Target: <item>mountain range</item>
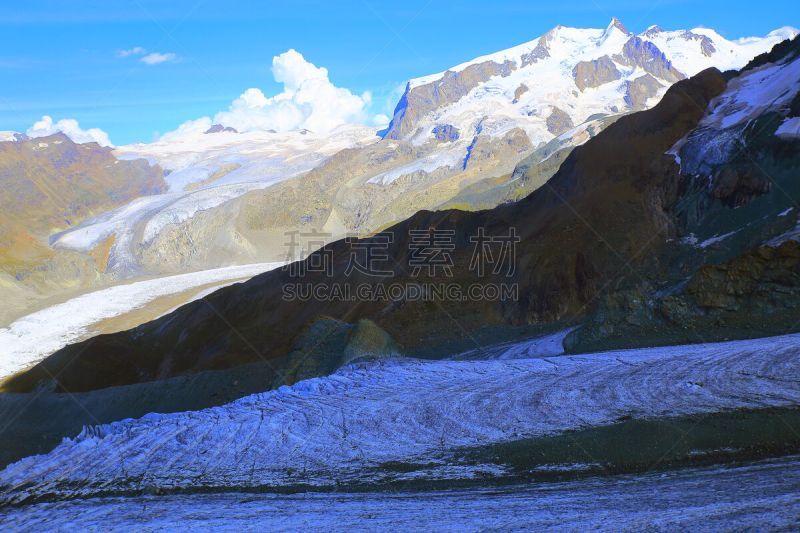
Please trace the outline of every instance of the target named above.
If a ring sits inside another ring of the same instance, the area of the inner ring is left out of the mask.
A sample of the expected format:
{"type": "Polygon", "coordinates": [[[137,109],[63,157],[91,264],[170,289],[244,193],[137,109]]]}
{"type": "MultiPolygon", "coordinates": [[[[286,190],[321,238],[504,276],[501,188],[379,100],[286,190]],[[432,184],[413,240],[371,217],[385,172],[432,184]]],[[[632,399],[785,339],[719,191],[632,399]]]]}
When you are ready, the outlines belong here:
{"type": "MultiPolygon", "coordinates": [[[[209,487],[219,481],[195,451],[222,419],[256,426],[251,438],[285,450],[271,439],[281,432],[261,431],[262,402],[291,405],[306,395],[349,397],[360,373],[390,368],[364,395],[397,395],[429,374],[442,386],[456,379],[465,402],[473,389],[506,397],[484,384],[494,371],[507,383],[522,368],[492,360],[715,342],[689,363],[703,367],[703,380],[740,383],[718,377],[712,361],[726,360],[722,372],[768,391],[761,405],[743,401],[731,387],[721,385],[712,403],[673,401],[677,414],[697,414],[696,404],[714,408],[782,407],[789,392],[777,380],[756,371],[756,386],[740,376],[755,350],[775,349],[771,361],[791,375],[794,336],[736,344],[726,341],[792,333],[800,330],[800,186],[796,178],[800,162],[800,40],[793,29],[779,30],[762,39],[726,41],[709,30],[667,32],[655,27],[633,36],[616,19],[604,30],[555,29],[535,41],[409,83],[389,126],[379,134],[363,126],[345,126],[325,135],[309,131],[240,133],[223,124],[198,133],[113,149],[75,143],[63,135],[32,139],[16,134],[0,144],[0,170],[13,186],[4,202],[15,206],[1,222],[9,245],[2,256],[4,289],[18,313],[60,298],[131,280],[145,280],[146,290],[178,282],[174,273],[277,259],[290,264],[218,290],[205,273],[193,297],[139,312],[134,323],[29,359],[31,365],[0,377],[2,413],[27,412],[11,420],[2,436],[3,464],[37,452],[47,453],[63,438],[81,434],[41,465],[49,472],[69,467],[69,457],[90,457],[117,491],[136,481],[102,458],[116,454],[119,435],[157,435],[158,444],[131,463],[137,469],[159,456],[159,446],[191,441],[190,453],[176,455],[188,472],[203,471],[209,487]],[[474,286],[514,286],[515,298],[317,299],[286,298],[286,287],[297,283],[298,268],[305,286],[361,286],[386,294],[394,284],[420,288],[443,282],[465,294],[474,286]],[[476,236],[509,237],[515,245],[514,269],[475,269],[476,236]],[[448,235],[448,260],[438,269],[419,269],[419,238],[448,235]],[[322,243],[298,257],[285,254],[287,232],[323,232],[322,243]],[[353,249],[382,260],[383,278],[353,267],[353,249]],[[122,423],[121,419],[188,410],[122,423]],[[490,359],[465,368],[454,363],[490,359]]],[[[676,383],[690,383],[682,347],[653,352],[609,352],[605,373],[630,376],[628,367],[664,354],[676,383]]],[[[0,482],[49,494],[48,478],[38,486],[36,460],[0,472],[0,482]]],[[[508,428],[474,426],[457,445],[482,441],[473,435],[512,431],[541,437],[541,428],[506,421],[508,428]]],[[[566,377],[585,360],[580,355],[558,364],[537,359],[525,372],[549,363],[566,377]]],[[[250,277],[247,269],[212,279],[220,285],[250,277]]],[[[75,471],[76,483],[56,490],[90,486],[93,475],[75,471]]],[[[598,424],[632,416],[615,407],[598,424]]],[[[283,465],[288,485],[296,481],[291,461],[283,465]]],[[[392,462],[394,455],[375,452],[374,457],[392,462]]],[[[426,440],[436,437],[420,422],[426,440]]],[[[82,313],[78,304],[61,312],[82,313]]]]}
{"type": "MultiPolygon", "coordinates": [[[[749,59],[796,33],[792,28],[777,29],[766,36],[731,41],[708,29],[665,31],[655,26],[634,36],[616,18],[604,29],[556,28],[527,43],[464,63],[441,73],[410,80],[388,127],[376,136],[373,128],[346,125],[329,134],[306,131],[241,133],[220,123],[204,132],[171,135],[153,143],[122,146],[109,152],[135,184],[139,167],[123,163],[146,159],[154,174],[164,173],[160,188],[147,187],[132,195],[119,195],[101,211],[90,201],[42,227],[43,218],[23,201],[17,205],[30,215],[14,223],[35,230],[32,238],[16,248],[27,256],[26,261],[2,260],[3,290],[14,303],[3,315],[5,324],[50,302],[133,279],[140,279],[227,266],[300,259],[287,256],[286,235],[294,231],[322,233],[326,243],[350,234],[365,235],[405,219],[420,209],[483,209],[523,198],[550,178],[573,149],[625,114],[653,106],[671,84],[712,65],[724,70],[743,66],[749,59]]],[[[0,167],[11,173],[22,164],[22,173],[29,174],[41,165],[52,165],[58,153],[35,148],[46,141],[8,133],[0,145],[24,147],[25,157],[14,162],[9,155],[0,160],[0,167]]],[[[1,229],[8,235],[22,235],[7,222],[1,229]]],[[[97,186],[96,194],[113,193],[97,186]]]]}
{"type": "MultiPolygon", "coordinates": [[[[5,427],[2,462],[21,459],[0,471],[0,503],[9,504],[88,497],[228,491],[283,491],[440,485],[562,479],[566,476],[650,472],[665,459],[672,466],[712,464],[797,453],[798,331],[800,327],[800,181],[800,37],[783,41],[737,70],[706,69],[673,83],[651,108],[622,115],[567,154],[552,177],[523,198],[481,210],[422,210],[365,238],[334,240],[297,262],[213,292],[138,327],[73,344],[3,382],[3,413],[26,412],[5,427]],[[467,295],[470,288],[514,284],[514,298],[286,298],[286,288],[299,282],[315,287],[366,286],[376,295],[397,284],[422,290],[441,282],[467,295]],[[476,268],[476,236],[514,242],[513,268],[476,268]],[[419,238],[435,234],[450,260],[419,250],[419,238]],[[353,268],[353,249],[379,261],[380,270],[353,268]],[[440,268],[421,268],[420,254],[440,268]]],[[[409,116],[401,107],[386,136],[409,116]]],[[[431,133],[450,138],[458,124],[431,133]]],[[[358,152],[392,140],[349,149],[358,152]]]]}
{"type": "MultiPolygon", "coordinates": [[[[796,302],[798,260],[796,195],[797,138],[777,131],[797,119],[799,66],[797,39],[784,42],[735,73],[711,68],[672,86],[654,108],[622,117],[591,140],[571,152],[553,178],[521,201],[474,213],[458,210],[422,211],[389,229],[394,237],[385,250],[392,268],[389,280],[350,270],[352,241],[339,240],[306,257],[307,283],[356,284],[422,283],[426,278],[405,268],[415,230],[439,229],[453,235],[451,282],[466,288],[471,284],[508,281],[501,272],[479,273],[469,268],[475,251],[470,237],[481,227],[490,235],[504,235],[513,227],[518,234],[517,267],[511,279],[519,288],[519,298],[512,301],[460,300],[390,302],[370,300],[287,301],[281,290],[293,281],[290,270],[277,270],[215,292],[160,319],[125,332],[102,336],[61,350],[27,372],[5,382],[8,390],[31,390],[45,385],[75,391],[141,382],[271,360],[282,360],[296,377],[330,367],[329,354],[292,362],[319,338],[371,339],[386,350],[421,356],[455,352],[488,342],[573,327],[563,342],[569,351],[719,339],[784,332],[800,319],[796,302]],[[314,272],[311,266],[328,256],[332,261],[331,272],[314,272]]],[[[366,247],[385,246],[380,234],[359,241],[366,247]]]]}

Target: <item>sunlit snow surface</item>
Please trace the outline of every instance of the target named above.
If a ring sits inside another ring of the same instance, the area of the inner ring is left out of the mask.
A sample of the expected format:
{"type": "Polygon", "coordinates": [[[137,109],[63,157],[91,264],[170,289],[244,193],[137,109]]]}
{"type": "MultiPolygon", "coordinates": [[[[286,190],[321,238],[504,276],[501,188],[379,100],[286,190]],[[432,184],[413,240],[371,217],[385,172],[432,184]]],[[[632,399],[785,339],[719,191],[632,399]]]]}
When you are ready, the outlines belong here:
{"type": "Polygon", "coordinates": [[[782,138],[793,139],[800,138],[800,117],[786,118],[778,128],[775,133],[775,135],[782,138]]]}
{"type": "MultiPolygon", "coordinates": [[[[768,63],[744,72],[731,80],[723,92],[709,103],[708,109],[697,127],[678,141],[667,153],[674,156],[684,175],[708,176],[716,167],[729,161],[731,157],[741,152],[747,129],[752,122],[772,112],[785,116],[792,101],[797,95],[800,87],[800,59],[794,57],[775,63],[768,63]]],[[[777,127],[775,135],[784,139],[795,138],[800,124],[796,118],[784,118],[777,127]]]]}
{"type": "Polygon", "coordinates": [[[0,380],[35,364],[60,348],[84,338],[92,325],[102,320],[118,316],[143,306],[160,297],[179,293],[212,283],[222,286],[227,282],[241,280],[275,268],[282,263],[261,263],[248,265],[227,267],[165,277],[120,285],[86,294],[20,318],[6,328],[0,328],[0,380]]]}
{"type": "Polygon", "coordinates": [[[109,271],[126,277],[138,272],[138,260],[134,252],[139,244],[147,244],[169,225],[184,223],[200,212],[214,208],[254,190],[262,189],[311,170],[340,150],[376,142],[375,129],[365,126],[349,125],[340,127],[328,134],[316,134],[312,132],[294,132],[282,133],[268,132],[193,134],[174,140],[118,147],[114,153],[120,159],[145,159],[171,172],[165,178],[170,192],[136,199],[124,206],[92,218],[74,228],[51,236],[51,246],[88,252],[109,236],[115,236],[108,263],[109,271]]]}
{"type": "Polygon", "coordinates": [[[307,486],[335,486],[340,483],[370,484],[403,479],[403,474],[380,468],[386,461],[431,464],[427,471],[409,473],[417,479],[461,479],[504,474],[494,465],[455,468],[441,460],[447,451],[614,423],[622,417],[647,418],[717,412],[730,409],[796,406],[800,401],[800,334],[756,340],[525,359],[469,361],[428,361],[399,359],[346,366],[331,376],[312,379],[203,411],[153,415],[85,429],[76,439],[66,440],[48,455],[25,458],[0,472],[0,490],[6,503],[32,497],[90,495],[132,490],[307,486]]]}
{"type": "Polygon", "coordinates": [[[498,530],[641,531],[666,530],[719,531],[751,529],[762,530],[795,530],[800,512],[800,458],[792,457],[735,467],[691,469],[653,474],[588,479],[563,483],[549,483],[448,491],[412,491],[349,493],[259,494],[234,493],[100,498],[40,504],[0,511],[0,527],[7,530],[48,531],[124,530],[303,531],[477,531],[498,530]]]}
{"type": "Polygon", "coordinates": [[[800,80],[800,60],[795,59],[779,63],[771,63],[746,72],[731,80],[724,92],[709,104],[711,111],[700,123],[699,128],[707,127],[725,129],[759,117],[768,110],[780,108],[787,105],[797,93],[800,80]]]}
{"type": "MultiPolygon", "coordinates": [[[[446,73],[460,72],[470,66],[490,62],[501,64],[509,62],[515,66],[507,75],[497,75],[478,85],[457,101],[439,108],[419,119],[420,131],[413,140],[420,142],[430,138],[434,125],[451,124],[460,130],[462,138],[454,143],[463,151],[477,133],[500,136],[516,127],[523,128],[534,146],[555,138],[545,122],[555,107],[569,116],[573,124],[578,126],[596,115],[614,115],[630,109],[626,96],[628,84],[648,74],[641,68],[628,65],[618,59],[626,42],[635,37],[653,43],[675,69],[685,76],[692,76],[712,66],[724,70],[741,68],[757,55],[768,51],[776,44],[797,35],[797,30],[790,27],[779,28],[765,36],[728,40],[712,30],[701,28],[689,30],[668,31],[652,28],[635,36],[624,32],[612,23],[605,29],[583,29],[559,26],[539,38],[499,52],[479,57],[439,73],[410,80],[409,89],[443,79],[446,73]],[[611,58],[620,74],[619,79],[579,90],[572,70],[578,63],[596,60],[603,57],[611,58]],[[534,61],[526,61],[524,57],[541,49],[547,50],[534,61]],[[522,94],[516,92],[523,84],[527,89],[522,94]],[[706,49],[702,44],[704,39],[711,48],[706,49]]],[[[659,79],[660,88],[647,103],[647,108],[657,103],[666,91],[671,81],[659,79]]],[[[374,177],[374,183],[390,183],[395,177],[391,174],[374,177]]],[[[433,163],[432,159],[424,163],[430,167],[433,163]]],[[[451,164],[443,161],[442,166],[451,164]]]]}

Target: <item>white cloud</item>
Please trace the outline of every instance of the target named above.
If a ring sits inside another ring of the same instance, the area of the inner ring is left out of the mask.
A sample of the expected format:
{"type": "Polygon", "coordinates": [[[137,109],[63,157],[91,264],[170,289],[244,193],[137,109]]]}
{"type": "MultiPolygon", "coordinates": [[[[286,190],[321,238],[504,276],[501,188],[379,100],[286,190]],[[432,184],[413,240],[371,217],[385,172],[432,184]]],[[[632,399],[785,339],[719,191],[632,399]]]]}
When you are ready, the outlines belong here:
{"type": "Polygon", "coordinates": [[[26,132],[28,136],[34,138],[48,136],[58,132],[62,132],[75,142],[80,143],[96,142],[101,146],[113,146],[106,132],[98,128],[92,128],[85,130],[81,128],[77,120],[73,119],[64,119],[54,122],[51,116],[45,115],[38,121],[33,124],[26,132]]]}
{"type": "Polygon", "coordinates": [[[177,60],[178,56],[174,53],[162,53],[154,52],[146,55],[140,58],[140,61],[148,65],[154,65],[167,62],[172,62],[177,60]]]}
{"type": "Polygon", "coordinates": [[[175,130],[164,134],[159,137],[159,140],[166,141],[171,141],[180,139],[185,137],[203,133],[209,129],[212,125],[212,120],[208,117],[202,117],[202,118],[187,121],[182,124],[175,130]]]}
{"type": "Polygon", "coordinates": [[[384,127],[388,126],[391,118],[384,114],[378,114],[373,117],[372,121],[373,125],[380,127],[384,127]]]}
{"type": "Polygon", "coordinates": [[[129,49],[121,50],[117,53],[118,57],[126,58],[125,57],[142,55],[146,53],[146,49],[142,47],[137,46],[129,49]]]}
{"type": "Polygon", "coordinates": [[[335,86],[329,79],[327,69],[310,63],[297,51],[291,49],[273,58],[272,71],[275,81],[283,84],[283,91],[273,96],[267,96],[259,88],[249,88],[233,101],[227,110],[219,112],[211,119],[207,117],[185,123],[173,132],[166,134],[161,138],[167,139],[201,130],[204,124],[216,123],[232,127],[241,132],[262,130],[291,131],[305,128],[314,132],[325,133],[343,124],[376,122],[385,123],[386,117],[371,117],[368,112],[373,97],[368,91],[358,96],[345,88],[335,86]]]}

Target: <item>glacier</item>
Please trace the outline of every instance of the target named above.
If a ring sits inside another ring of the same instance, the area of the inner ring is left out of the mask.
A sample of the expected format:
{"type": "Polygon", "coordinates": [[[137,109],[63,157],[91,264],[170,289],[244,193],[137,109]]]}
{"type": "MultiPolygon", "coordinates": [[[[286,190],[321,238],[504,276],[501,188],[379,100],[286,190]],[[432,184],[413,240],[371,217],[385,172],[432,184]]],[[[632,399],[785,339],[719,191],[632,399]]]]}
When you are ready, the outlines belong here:
{"type": "Polygon", "coordinates": [[[790,530],[795,528],[800,507],[800,457],[795,456],[736,466],[693,468],[647,474],[592,478],[578,481],[449,490],[307,493],[292,494],[238,493],[111,497],[43,503],[0,510],[0,527],[7,530],[48,530],[67,531],[103,529],[147,531],[166,530],[207,530],[235,532],[249,530],[354,531],[367,530],[442,531],[526,530],[563,529],[578,531],[728,530],[753,529],[790,530]]]}
{"type": "MultiPolygon", "coordinates": [[[[255,264],[219,268],[127,283],[88,293],[19,318],[6,328],[0,328],[0,380],[31,367],[52,353],[68,344],[77,342],[91,336],[91,327],[104,319],[115,317],[144,306],[158,298],[215,283],[214,289],[233,283],[246,280],[256,275],[278,267],[284,263],[259,263],[255,264]]],[[[204,291],[194,296],[195,300],[209,293],[204,291]]]]}
{"type": "Polygon", "coordinates": [[[344,149],[367,145],[378,141],[374,128],[357,125],[340,126],[330,133],[296,132],[281,133],[260,131],[244,133],[221,132],[212,134],[194,133],[175,139],[117,147],[113,154],[120,160],[145,159],[169,172],[164,178],[170,187],[168,192],[136,199],[124,206],[88,219],[76,227],[51,235],[50,242],[51,247],[88,252],[112,234],[115,238],[109,257],[109,270],[122,279],[141,274],[137,250],[151,242],[165,227],[187,221],[200,212],[218,207],[249,192],[262,189],[312,170],[332,155],[344,149]]]}
{"type": "Polygon", "coordinates": [[[502,475],[494,465],[468,467],[463,472],[442,462],[448,451],[601,426],[627,418],[644,419],[712,413],[734,409],[797,406],[800,402],[800,334],[753,340],[615,351],[581,355],[457,361],[400,358],[347,365],[330,376],[311,379],[201,411],[153,415],[85,428],[75,439],[66,439],[49,454],[24,458],[0,472],[0,502],[13,503],[35,498],[85,496],[158,490],[261,489],[299,486],[334,487],[341,483],[379,483],[395,478],[380,467],[390,461],[440,465],[421,475],[437,478],[502,475]]]}

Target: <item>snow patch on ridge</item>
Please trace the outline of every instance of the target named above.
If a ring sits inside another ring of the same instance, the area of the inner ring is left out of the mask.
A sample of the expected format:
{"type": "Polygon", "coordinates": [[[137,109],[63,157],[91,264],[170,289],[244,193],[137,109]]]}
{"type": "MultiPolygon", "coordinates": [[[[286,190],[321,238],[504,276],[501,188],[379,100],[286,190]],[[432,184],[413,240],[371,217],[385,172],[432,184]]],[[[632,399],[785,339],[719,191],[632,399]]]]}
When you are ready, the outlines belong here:
{"type": "Polygon", "coordinates": [[[795,139],[800,138],[800,117],[792,117],[784,120],[775,132],[775,135],[782,138],[791,139],[795,139]]]}
{"type": "Polygon", "coordinates": [[[700,127],[709,127],[717,129],[726,129],[754,119],[769,110],[780,108],[789,104],[798,91],[800,84],[800,58],[792,61],[775,64],[771,63],[746,72],[730,81],[724,92],[708,105],[712,111],[700,122],[700,127]]]}

